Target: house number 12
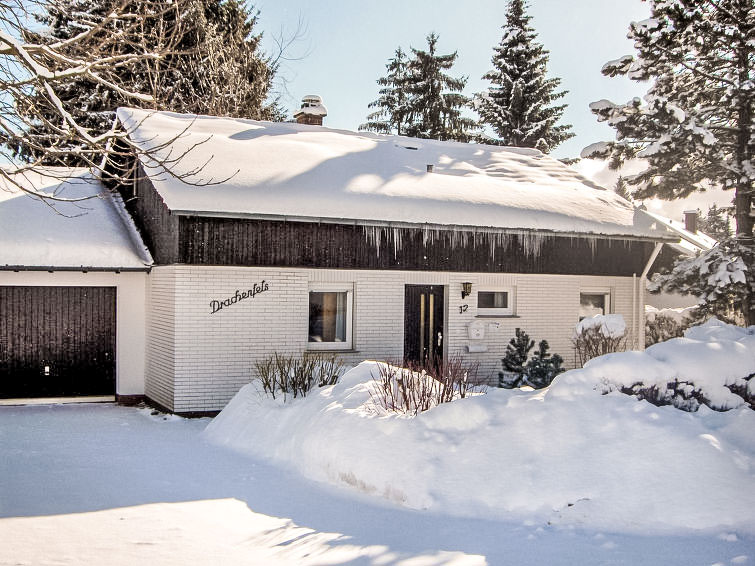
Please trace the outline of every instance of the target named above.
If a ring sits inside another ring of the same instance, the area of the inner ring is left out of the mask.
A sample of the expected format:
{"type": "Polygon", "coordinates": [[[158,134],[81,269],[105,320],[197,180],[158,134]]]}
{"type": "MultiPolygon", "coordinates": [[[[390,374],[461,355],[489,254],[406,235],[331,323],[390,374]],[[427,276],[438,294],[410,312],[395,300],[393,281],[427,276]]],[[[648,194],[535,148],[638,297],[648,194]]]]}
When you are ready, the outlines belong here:
{"type": "Polygon", "coordinates": [[[459,310],[460,314],[462,314],[468,310],[468,304],[464,304],[464,305],[459,306],[459,310]]]}

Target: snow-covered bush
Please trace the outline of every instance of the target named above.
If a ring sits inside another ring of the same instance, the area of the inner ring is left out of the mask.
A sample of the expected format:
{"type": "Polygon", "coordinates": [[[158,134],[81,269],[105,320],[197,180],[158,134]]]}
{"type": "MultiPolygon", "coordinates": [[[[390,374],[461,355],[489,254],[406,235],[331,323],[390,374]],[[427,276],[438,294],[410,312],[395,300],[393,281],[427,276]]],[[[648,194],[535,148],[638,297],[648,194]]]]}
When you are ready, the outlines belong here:
{"type": "Polygon", "coordinates": [[[374,387],[369,392],[374,404],[390,412],[415,415],[443,403],[466,397],[473,393],[483,393],[486,387],[477,380],[478,363],[467,364],[460,356],[455,356],[436,368],[423,368],[411,363],[403,363],[404,367],[389,363],[381,363],[377,365],[377,375],[373,375],[374,387]]]}
{"type": "Polygon", "coordinates": [[[626,350],[627,332],[626,325],[622,316],[617,314],[596,315],[582,319],[575,328],[575,334],[572,340],[579,362],[582,366],[591,359],[606,354],[626,350]]]}
{"type": "Polygon", "coordinates": [[[343,366],[342,360],[335,355],[307,354],[301,356],[280,354],[276,352],[270,356],[255,362],[256,377],[261,383],[264,391],[275,399],[277,395],[282,395],[284,399],[290,394],[295,398],[299,396],[304,397],[315,385],[322,387],[335,384],[338,380],[343,366]]]}
{"type": "Polygon", "coordinates": [[[603,375],[600,390],[605,394],[616,390],[649,402],[657,406],[670,405],[685,411],[696,412],[702,404],[716,411],[724,411],[743,406],[755,409],[755,383],[753,370],[755,357],[755,326],[743,328],[727,324],[713,318],[703,325],[691,327],[684,334],[684,338],[674,338],[649,347],[645,352],[628,352],[627,355],[637,355],[633,371],[627,372],[619,364],[623,363],[622,359],[608,356],[592,362],[585,368],[603,375]]]}
{"type": "Polygon", "coordinates": [[[659,310],[652,307],[646,306],[645,319],[645,346],[648,347],[654,344],[668,340],[677,337],[682,337],[686,329],[690,327],[696,317],[695,312],[695,307],[671,309],[663,309],[659,310]]]}

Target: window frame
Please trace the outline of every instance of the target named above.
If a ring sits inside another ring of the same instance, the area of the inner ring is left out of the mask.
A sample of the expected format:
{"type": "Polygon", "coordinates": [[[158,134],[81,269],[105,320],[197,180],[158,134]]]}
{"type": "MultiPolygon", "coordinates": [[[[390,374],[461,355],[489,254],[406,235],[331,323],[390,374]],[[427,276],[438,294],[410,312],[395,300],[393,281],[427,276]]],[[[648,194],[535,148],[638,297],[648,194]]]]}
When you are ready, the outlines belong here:
{"type": "Polygon", "coordinates": [[[307,293],[307,327],[306,350],[326,351],[339,350],[352,350],[354,346],[353,341],[353,316],[354,288],[353,284],[310,284],[307,293]],[[309,340],[309,320],[310,298],[311,293],[343,293],[346,292],[346,315],[345,320],[346,326],[345,339],[342,343],[337,341],[331,342],[318,342],[309,340]]]}
{"type": "Polygon", "coordinates": [[[516,298],[515,287],[482,287],[476,291],[476,303],[475,303],[478,316],[497,316],[501,317],[510,316],[515,316],[516,312],[515,303],[516,305],[516,298]],[[479,293],[500,293],[502,292],[508,293],[508,307],[479,307],[479,293]]]}
{"type": "MultiPolygon", "coordinates": [[[[579,290],[579,310],[582,311],[582,297],[591,295],[604,297],[603,316],[611,314],[612,310],[612,290],[608,288],[584,288],[579,290]]],[[[578,315],[579,322],[588,316],[596,316],[594,315],[581,316],[581,311],[578,315]]]]}

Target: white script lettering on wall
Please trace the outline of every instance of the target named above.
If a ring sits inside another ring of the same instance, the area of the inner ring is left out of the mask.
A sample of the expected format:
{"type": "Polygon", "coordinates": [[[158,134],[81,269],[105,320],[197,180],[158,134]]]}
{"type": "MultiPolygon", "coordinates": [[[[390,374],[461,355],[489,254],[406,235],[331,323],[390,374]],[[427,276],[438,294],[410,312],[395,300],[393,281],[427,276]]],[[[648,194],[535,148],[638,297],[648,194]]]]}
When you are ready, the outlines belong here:
{"type": "Polygon", "coordinates": [[[231,306],[243,300],[250,298],[254,298],[257,294],[268,291],[269,287],[266,281],[262,280],[260,283],[254,283],[250,289],[242,291],[236,290],[233,296],[223,300],[214,300],[210,301],[211,315],[219,311],[225,307],[231,306]]]}

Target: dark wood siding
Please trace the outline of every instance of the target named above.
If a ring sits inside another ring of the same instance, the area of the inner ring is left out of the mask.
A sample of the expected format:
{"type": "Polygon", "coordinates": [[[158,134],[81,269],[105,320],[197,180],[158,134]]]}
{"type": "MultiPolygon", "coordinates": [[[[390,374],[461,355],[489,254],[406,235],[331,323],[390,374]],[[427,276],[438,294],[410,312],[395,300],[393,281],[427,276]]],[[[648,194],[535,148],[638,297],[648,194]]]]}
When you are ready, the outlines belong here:
{"type": "Polygon", "coordinates": [[[116,289],[112,287],[54,287],[4,286],[0,289],[0,398],[94,395],[113,395],[115,391],[116,289]]]}
{"type": "Polygon", "coordinates": [[[634,273],[641,273],[653,247],[653,242],[549,235],[534,236],[524,233],[461,232],[448,230],[424,230],[420,228],[381,229],[355,225],[181,216],[180,220],[179,263],[211,265],[301,267],[359,269],[424,270],[443,271],[611,275],[630,276],[634,273]]]}
{"type": "Polygon", "coordinates": [[[135,179],[131,185],[119,184],[118,189],[142,236],[156,263],[161,264],[175,263],[178,259],[178,232],[179,220],[177,216],[171,214],[168,208],[154,187],[150,179],[146,177],[140,164],[133,175],[135,179]]]}

